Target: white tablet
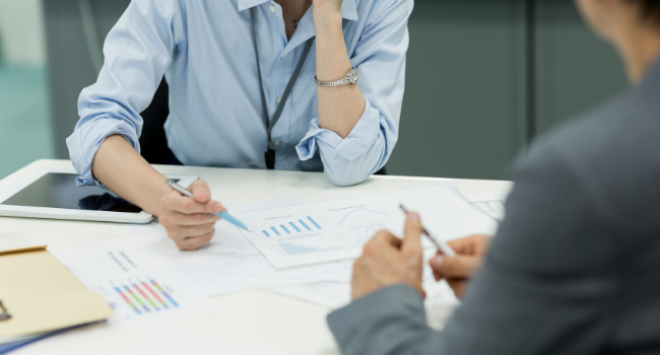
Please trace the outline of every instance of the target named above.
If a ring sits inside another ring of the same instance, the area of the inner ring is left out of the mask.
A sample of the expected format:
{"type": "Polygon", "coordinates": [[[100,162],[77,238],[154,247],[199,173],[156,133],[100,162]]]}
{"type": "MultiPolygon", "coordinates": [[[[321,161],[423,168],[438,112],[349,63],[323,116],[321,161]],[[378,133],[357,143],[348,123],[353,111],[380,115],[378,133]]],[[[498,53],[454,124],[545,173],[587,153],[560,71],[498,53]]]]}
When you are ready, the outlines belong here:
{"type": "MultiPolygon", "coordinates": [[[[116,194],[96,186],[77,186],[75,180],[77,175],[68,171],[49,169],[44,169],[36,172],[0,194],[0,216],[93,221],[129,223],[148,223],[153,220],[154,216],[120,198],[116,194]]],[[[193,176],[166,175],[172,180],[185,187],[189,186],[199,177],[193,176]]]]}

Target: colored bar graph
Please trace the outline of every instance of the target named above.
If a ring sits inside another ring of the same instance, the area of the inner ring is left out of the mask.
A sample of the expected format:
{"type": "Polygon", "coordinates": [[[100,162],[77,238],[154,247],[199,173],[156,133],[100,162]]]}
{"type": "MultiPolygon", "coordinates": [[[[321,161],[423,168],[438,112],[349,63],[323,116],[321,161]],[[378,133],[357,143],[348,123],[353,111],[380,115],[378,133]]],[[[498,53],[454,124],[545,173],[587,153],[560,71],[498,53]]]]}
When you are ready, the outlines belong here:
{"type": "Polygon", "coordinates": [[[299,220],[299,223],[305,227],[308,231],[311,231],[311,229],[305,224],[303,220],[299,220]]]}
{"type": "Polygon", "coordinates": [[[155,288],[165,296],[174,306],[178,308],[179,306],[175,300],[157,283],[153,280],[150,280],[150,281],[155,288]]]}
{"type": "Polygon", "coordinates": [[[313,225],[319,229],[323,229],[315,222],[317,221],[313,221],[315,220],[311,218],[313,217],[308,216],[307,218],[313,225]]]}
{"type": "Polygon", "coordinates": [[[130,307],[134,309],[137,314],[140,315],[141,313],[141,311],[131,302],[129,298],[127,298],[125,294],[121,291],[119,287],[114,286],[114,288],[116,291],[121,297],[130,307]]]}
{"type": "Polygon", "coordinates": [[[124,285],[124,288],[127,292],[136,302],[138,304],[144,308],[149,314],[151,311],[129,287],[124,285]]]}
{"type": "Polygon", "coordinates": [[[162,300],[162,299],[146,282],[142,282],[142,286],[147,289],[148,292],[161,304],[164,308],[169,309],[169,307],[167,303],[162,300]]]}
{"type": "Polygon", "coordinates": [[[271,227],[271,231],[272,229],[274,233],[279,236],[280,234],[278,230],[274,227],[271,227]]]}
{"type": "Polygon", "coordinates": [[[291,233],[284,225],[280,225],[280,226],[287,234],[291,234],[291,233]]]}
{"type": "Polygon", "coordinates": [[[133,284],[133,286],[148,303],[157,311],[161,310],[158,307],[152,300],[137,284],[133,284]]]}
{"type": "Polygon", "coordinates": [[[270,237],[269,233],[265,230],[262,231],[263,233],[266,237],[270,237]]]}
{"type": "Polygon", "coordinates": [[[289,223],[297,232],[301,232],[301,230],[293,223],[295,222],[289,222],[289,223]]]}

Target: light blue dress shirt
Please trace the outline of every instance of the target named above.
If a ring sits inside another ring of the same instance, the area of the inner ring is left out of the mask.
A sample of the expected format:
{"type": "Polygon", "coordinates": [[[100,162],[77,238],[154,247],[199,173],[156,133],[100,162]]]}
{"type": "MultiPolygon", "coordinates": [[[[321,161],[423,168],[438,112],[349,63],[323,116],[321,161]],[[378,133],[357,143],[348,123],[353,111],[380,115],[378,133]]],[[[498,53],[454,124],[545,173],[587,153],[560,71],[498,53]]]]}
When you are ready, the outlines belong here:
{"type": "MultiPolygon", "coordinates": [[[[82,91],[78,104],[80,120],[67,142],[73,164],[79,174],[78,184],[100,184],[92,178],[91,163],[102,141],[112,134],[122,134],[139,153],[139,138],[143,123],[140,113],[148,107],[164,74],[169,86],[169,116],[164,126],[170,149],[184,165],[231,167],[265,166],[266,130],[263,121],[256,60],[251,35],[250,8],[256,8],[257,37],[268,111],[271,117],[300,57],[306,41],[316,35],[311,8],[304,15],[291,39],[287,41],[281,7],[273,1],[257,0],[134,0],[107,37],[104,46],[105,61],[96,83],[82,91]]],[[[343,139],[335,133],[319,127],[315,81],[316,55],[313,47],[272,134],[278,169],[324,171],[335,184],[342,186],[359,183],[386,164],[396,143],[404,89],[405,57],[408,45],[407,22],[413,7],[413,0],[344,0],[341,9],[344,36],[351,64],[360,71],[359,86],[366,101],[366,109],[349,136],[343,139]]]]}

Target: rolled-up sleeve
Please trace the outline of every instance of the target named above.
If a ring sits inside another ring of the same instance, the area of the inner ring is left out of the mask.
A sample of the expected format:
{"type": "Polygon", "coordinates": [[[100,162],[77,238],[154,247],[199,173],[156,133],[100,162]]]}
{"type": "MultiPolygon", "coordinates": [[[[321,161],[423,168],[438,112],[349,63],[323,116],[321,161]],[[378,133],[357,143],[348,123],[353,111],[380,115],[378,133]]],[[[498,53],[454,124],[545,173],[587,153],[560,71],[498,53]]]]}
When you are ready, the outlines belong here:
{"type": "Polygon", "coordinates": [[[309,131],[296,147],[300,160],[312,159],[318,148],[324,166],[325,172],[335,184],[342,186],[352,185],[363,181],[386,164],[398,139],[398,130],[404,91],[405,75],[405,59],[409,41],[407,22],[413,8],[413,0],[392,0],[388,1],[376,1],[372,12],[357,46],[351,57],[351,65],[358,68],[360,75],[359,87],[365,99],[365,111],[349,135],[343,139],[334,132],[320,128],[318,118],[312,119],[309,131]]]}
{"type": "Polygon", "coordinates": [[[66,140],[73,165],[80,176],[77,180],[79,185],[101,184],[93,178],[91,167],[97,151],[106,137],[113,135],[121,135],[139,152],[139,138],[143,123],[140,113],[149,105],[158,86],[175,53],[184,42],[182,18],[177,0],[136,0],[131,3],[118,22],[109,33],[104,44],[104,53],[105,61],[96,83],[82,91],[78,100],[79,120],[72,135],[66,140]]]}

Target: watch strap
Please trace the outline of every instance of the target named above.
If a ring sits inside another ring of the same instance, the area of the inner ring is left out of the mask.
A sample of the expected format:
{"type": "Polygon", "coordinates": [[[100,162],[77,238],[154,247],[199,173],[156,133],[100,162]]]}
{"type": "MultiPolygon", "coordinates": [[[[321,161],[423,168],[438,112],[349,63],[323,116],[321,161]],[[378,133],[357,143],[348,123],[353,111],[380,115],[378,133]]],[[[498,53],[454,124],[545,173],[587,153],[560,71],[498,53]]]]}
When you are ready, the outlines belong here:
{"type": "Polygon", "coordinates": [[[325,82],[321,81],[315,76],[315,81],[318,86],[322,86],[326,87],[337,86],[345,85],[355,83],[358,81],[356,80],[352,80],[353,73],[357,71],[357,68],[352,68],[347,75],[343,78],[336,81],[329,82],[325,82]]]}

